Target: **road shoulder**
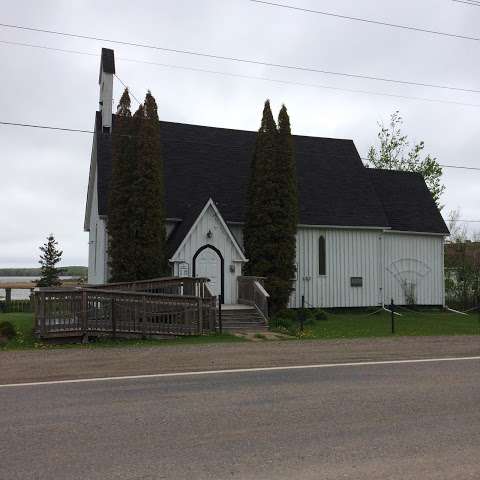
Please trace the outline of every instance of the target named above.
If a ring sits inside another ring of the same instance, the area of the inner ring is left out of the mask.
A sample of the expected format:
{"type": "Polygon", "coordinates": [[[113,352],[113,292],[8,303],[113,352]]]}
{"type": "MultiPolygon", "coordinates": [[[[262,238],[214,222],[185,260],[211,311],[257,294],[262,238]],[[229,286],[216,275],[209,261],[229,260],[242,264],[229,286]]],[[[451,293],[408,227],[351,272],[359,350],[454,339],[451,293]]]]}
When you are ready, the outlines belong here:
{"type": "Polygon", "coordinates": [[[462,336],[444,337],[406,337],[317,341],[286,341],[252,342],[225,344],[184,345],[164,347],[118,348],[93,349],[89,348],[31,351],[10,351],[0,352],[0,384],[35,382],[88,378],[212,370],[246,368],[273,367],[314,364],[416,359],[425,358],[465,357],[480,355],[480,338],[476,336],[462,336]]]}

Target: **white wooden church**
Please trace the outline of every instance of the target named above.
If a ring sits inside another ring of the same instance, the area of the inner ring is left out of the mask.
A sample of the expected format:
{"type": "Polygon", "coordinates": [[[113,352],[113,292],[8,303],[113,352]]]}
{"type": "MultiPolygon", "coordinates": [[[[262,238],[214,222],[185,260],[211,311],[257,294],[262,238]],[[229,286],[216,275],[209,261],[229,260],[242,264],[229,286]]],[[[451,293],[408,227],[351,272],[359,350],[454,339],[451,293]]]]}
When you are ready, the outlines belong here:
{"type": "MultiPolygon", "coordinates": [[[[349,140],[301,136],[293,136],[297,166],[300,209],[296,251],[296,276],[290,306],[299,307],[303,294],[308,305],[322,307],[362,307],[388,304],[392,297],[397,305],[413,301],[420,305],[444,305],[444,241],[448,230],[421,176],[417,174],[365,168],[353,142],[349,140]]],[[[238,304],[238,278],[247,259],[243,250],[242,231],[245,214],[246,190],[256,132],[165,122],[161,122],[161,136],[166,188],[168,252],[173,276],[208,276],[212,293],[221,295],[225,304],[238,304]]],[[[108,258],[106,221],[111,167],[111,133],[115,120],[112,110],[113,76],[115,72],[114,50],[103,49],[99,77],[100,90],[99,109],[96,113],[84,229],[89,232],[89,283],[102,284],[108,281],[108,258]]]]}

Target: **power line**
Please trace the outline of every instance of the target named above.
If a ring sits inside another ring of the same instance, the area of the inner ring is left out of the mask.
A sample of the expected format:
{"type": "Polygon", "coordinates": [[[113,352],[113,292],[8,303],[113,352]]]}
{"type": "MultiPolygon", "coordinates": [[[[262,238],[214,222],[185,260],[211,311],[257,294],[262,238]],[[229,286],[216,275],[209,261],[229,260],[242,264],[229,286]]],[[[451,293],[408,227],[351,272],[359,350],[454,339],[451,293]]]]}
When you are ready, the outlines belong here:
{"type": "Polygon", "coordinates": [[[471,0],[451,0],[457,3],[461,3],[474,6],[479,6],[480,8],[480,2],[476,2],[471,0]]]}
{"type": "MultiPolygon", "coordinates": [[[[311,13],[338,18],[346,20],[356,21],[366,23],[407,30],[431,34],[434,35],[473,41],[480,41],[480,37],[475,37],[466,35],[451,33],[404,25],[391,23],[375,20],[338,14],[332,12],[322,11],[304,8],[292,5],[284,4],[261,0],[248,0],[251,2],[268,6],[277,7],[299,11],[307,13],[311,13]]],[[[464,0],[460,3],[471,3],[476,4],[473,2],[464,0]]],[[[452,0],[456,2],[461,0],[452,0]]]]}
{"type": "Polygon", "coordinates": [[[480,90],[453,86],[403,80],[360,74],[333,71],[317,68],[294,65],[282,64],[260,60],[226,56],[211,53],[207,53],[190,50],[184,50],[164,47],[141,43],[124,41],[99,37],[69,33],[23,26],[0,23],[0,27],[23,30],[62,36],[73,38],[77,38],[104,42],[122,45],[144,48],[154,50],[187,55],[254,65],[260,65],[268,67],[283,68],[283,69],[315,73],[352,78],[362,79],[417,86],[449,90],[473,93],[480,93],[480,90]]]}
{"type": "Polygon", "coordinates": [[[480,171],[480,168],[476,167],[462,166],[442,165],[440,164],[441,167],[446,168],[462,169],[469,170],[473,170],[480,171]]]}
{"type": "Polygon", "coordinates": [[[67,128],[51,126],[34,124],[19,123],[11,122],[0,121],[0,125],[18,126],[23,127],[35,128],[51,130],[64,131],[70,132],[89,133],[91,134],[94,133],[93,131],[80,129],[67,128]]]}
{"type": "MultiPolygon", "coordinates": [[[[443,168],[460,169],[465,170],[480,171],[480,167],[462,166],[454,165],[438,164],[439,166],[443,168]]],[[[370,159],[366,157],[360,157],[362,161],[363,160],[369,162],[370,162],[370,159]]]]}
{"type": "MultiPolygon", "coordinates": [[[[476,104],[456,101],[413,96],[370,91],[366,90],[337,87],[319,84],[300,82],[268,77],[240,74],[201,68],[149,61],[120,57],[116,57],[116,60],[169,68],[217,75],[222,76],[247,79],[256,80],[274,83],[297,86],[338,91],[393,98],[397,98],[435,103],[439,103],[479,108],[480,104],[476,104]]],[[[64,53],[93,56],[98,58],[101,55],[93,53],[75,50],[64,49],[28,43],[0,40],[1,44],[34,48],[64,53]]],[[[118,75],[117,80],[121,81],[118,75]]],[[[120,82],[125,86],[124,82],[120,82]]]]}
{"type": "Polygon", "coordinates": [[[140,106],[142,104],[133,93],[129,87],[119,78],[117,74],[114,74],[114,75],[125,88],[128,89],[129,93],[140,106]]]}
{"type": "MultiPolygon", "coordinates": [[[[456,222],[469,223],[480,223],[480,220],[467,220],[459,219],[455,221],[458,221],[456,222]]],[[[447,219],[446,223],[450,222],[447,219]]]]}

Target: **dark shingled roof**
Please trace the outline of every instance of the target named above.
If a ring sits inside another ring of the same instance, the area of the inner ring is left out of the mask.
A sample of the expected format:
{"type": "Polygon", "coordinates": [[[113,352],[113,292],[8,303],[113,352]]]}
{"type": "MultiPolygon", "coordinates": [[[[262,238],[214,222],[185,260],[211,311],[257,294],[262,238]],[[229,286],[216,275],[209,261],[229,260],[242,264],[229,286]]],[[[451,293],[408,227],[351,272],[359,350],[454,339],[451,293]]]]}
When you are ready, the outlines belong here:
{"type": "MultiPolygon", "coordinates": [[[[185,220],[201,210],[210,197],[214,200],[226,222],[243,222],[245,214],[246,192],[250,166],[257,132],[208,127],[168,122],[161,122],[161,137],[165,176],[167,217],[185,220]]],[[[369,227],[390,227],[389,218],[395,220],[394,228],[401,224],[407,230],[437,233],[445,233],[446,227],[438,221],[426,219],[422,226],[416,213],[413,218],[407,210],[397,211],[401,218],[395,218],[396,210],[388,211],[389,205],[384,199],[383,190],[372,179],[372,170],[364,167],[353,142],[348,140],[301,136],[293,136],[296,157],[299,191],[300,223],[310,225],[369,227]]],[[[99,213],[106,216],[108,189],[111,172],[111,153],[110,136],[97,133],[98,185],[99,213]]],[[[419,186],[417,177],[390,172],[392,177],[398,176],[409,185],[411,179],[411,188],[393,188],[393,183],[384,185],[385,190],[399,197],[399,203],[406,205],[411,201],[409,190],[415,190],[418,198],[429,207],[428,211],[436,220],[440,216],[437,210],[432,211],[432,199],[424,183],[419,186]],[[407,197],[401,201],[402,194],[407,197]]],[[[98,128],[100,119],[97,113],[97,132],[102,130],[98,128]]]]}
{"type": "Polygon", "coordinates": [[[421,174],[417,173],[375,169],[367,169],[369,175],[386,214],[389,226],[394,230],[424,232],[443,233],[448,235],[449,231],[429,191],[421,174]]]}
{"type": "Polygon", "coordinates": [[[114,51],[112,49],[102,48],[101,54],[100,71],[101,74],[102,70],[106,73],[115,74],[115,72],[114,51]]]}

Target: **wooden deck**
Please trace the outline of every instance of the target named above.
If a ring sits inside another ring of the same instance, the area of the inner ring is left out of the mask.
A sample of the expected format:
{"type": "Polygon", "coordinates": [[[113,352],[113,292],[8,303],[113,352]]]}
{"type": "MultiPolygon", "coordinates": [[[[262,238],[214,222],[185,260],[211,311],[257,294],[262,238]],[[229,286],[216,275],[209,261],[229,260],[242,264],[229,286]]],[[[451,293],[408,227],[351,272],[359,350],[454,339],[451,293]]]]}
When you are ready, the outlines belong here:
{"type": "Polygon", "coordinates": [[[217,308],[217,298],[211,295],[206,285],[207,279],[193,278],[168,278],[137,282],[73,288],[37,289],[34,294],[35,327],[37,336],[41,338],[64,337],[72,336],[81,337],[99,335],[117,336],[134,334],[146,337],[154,335],[199,335],[216,330],[217,308]]]}

